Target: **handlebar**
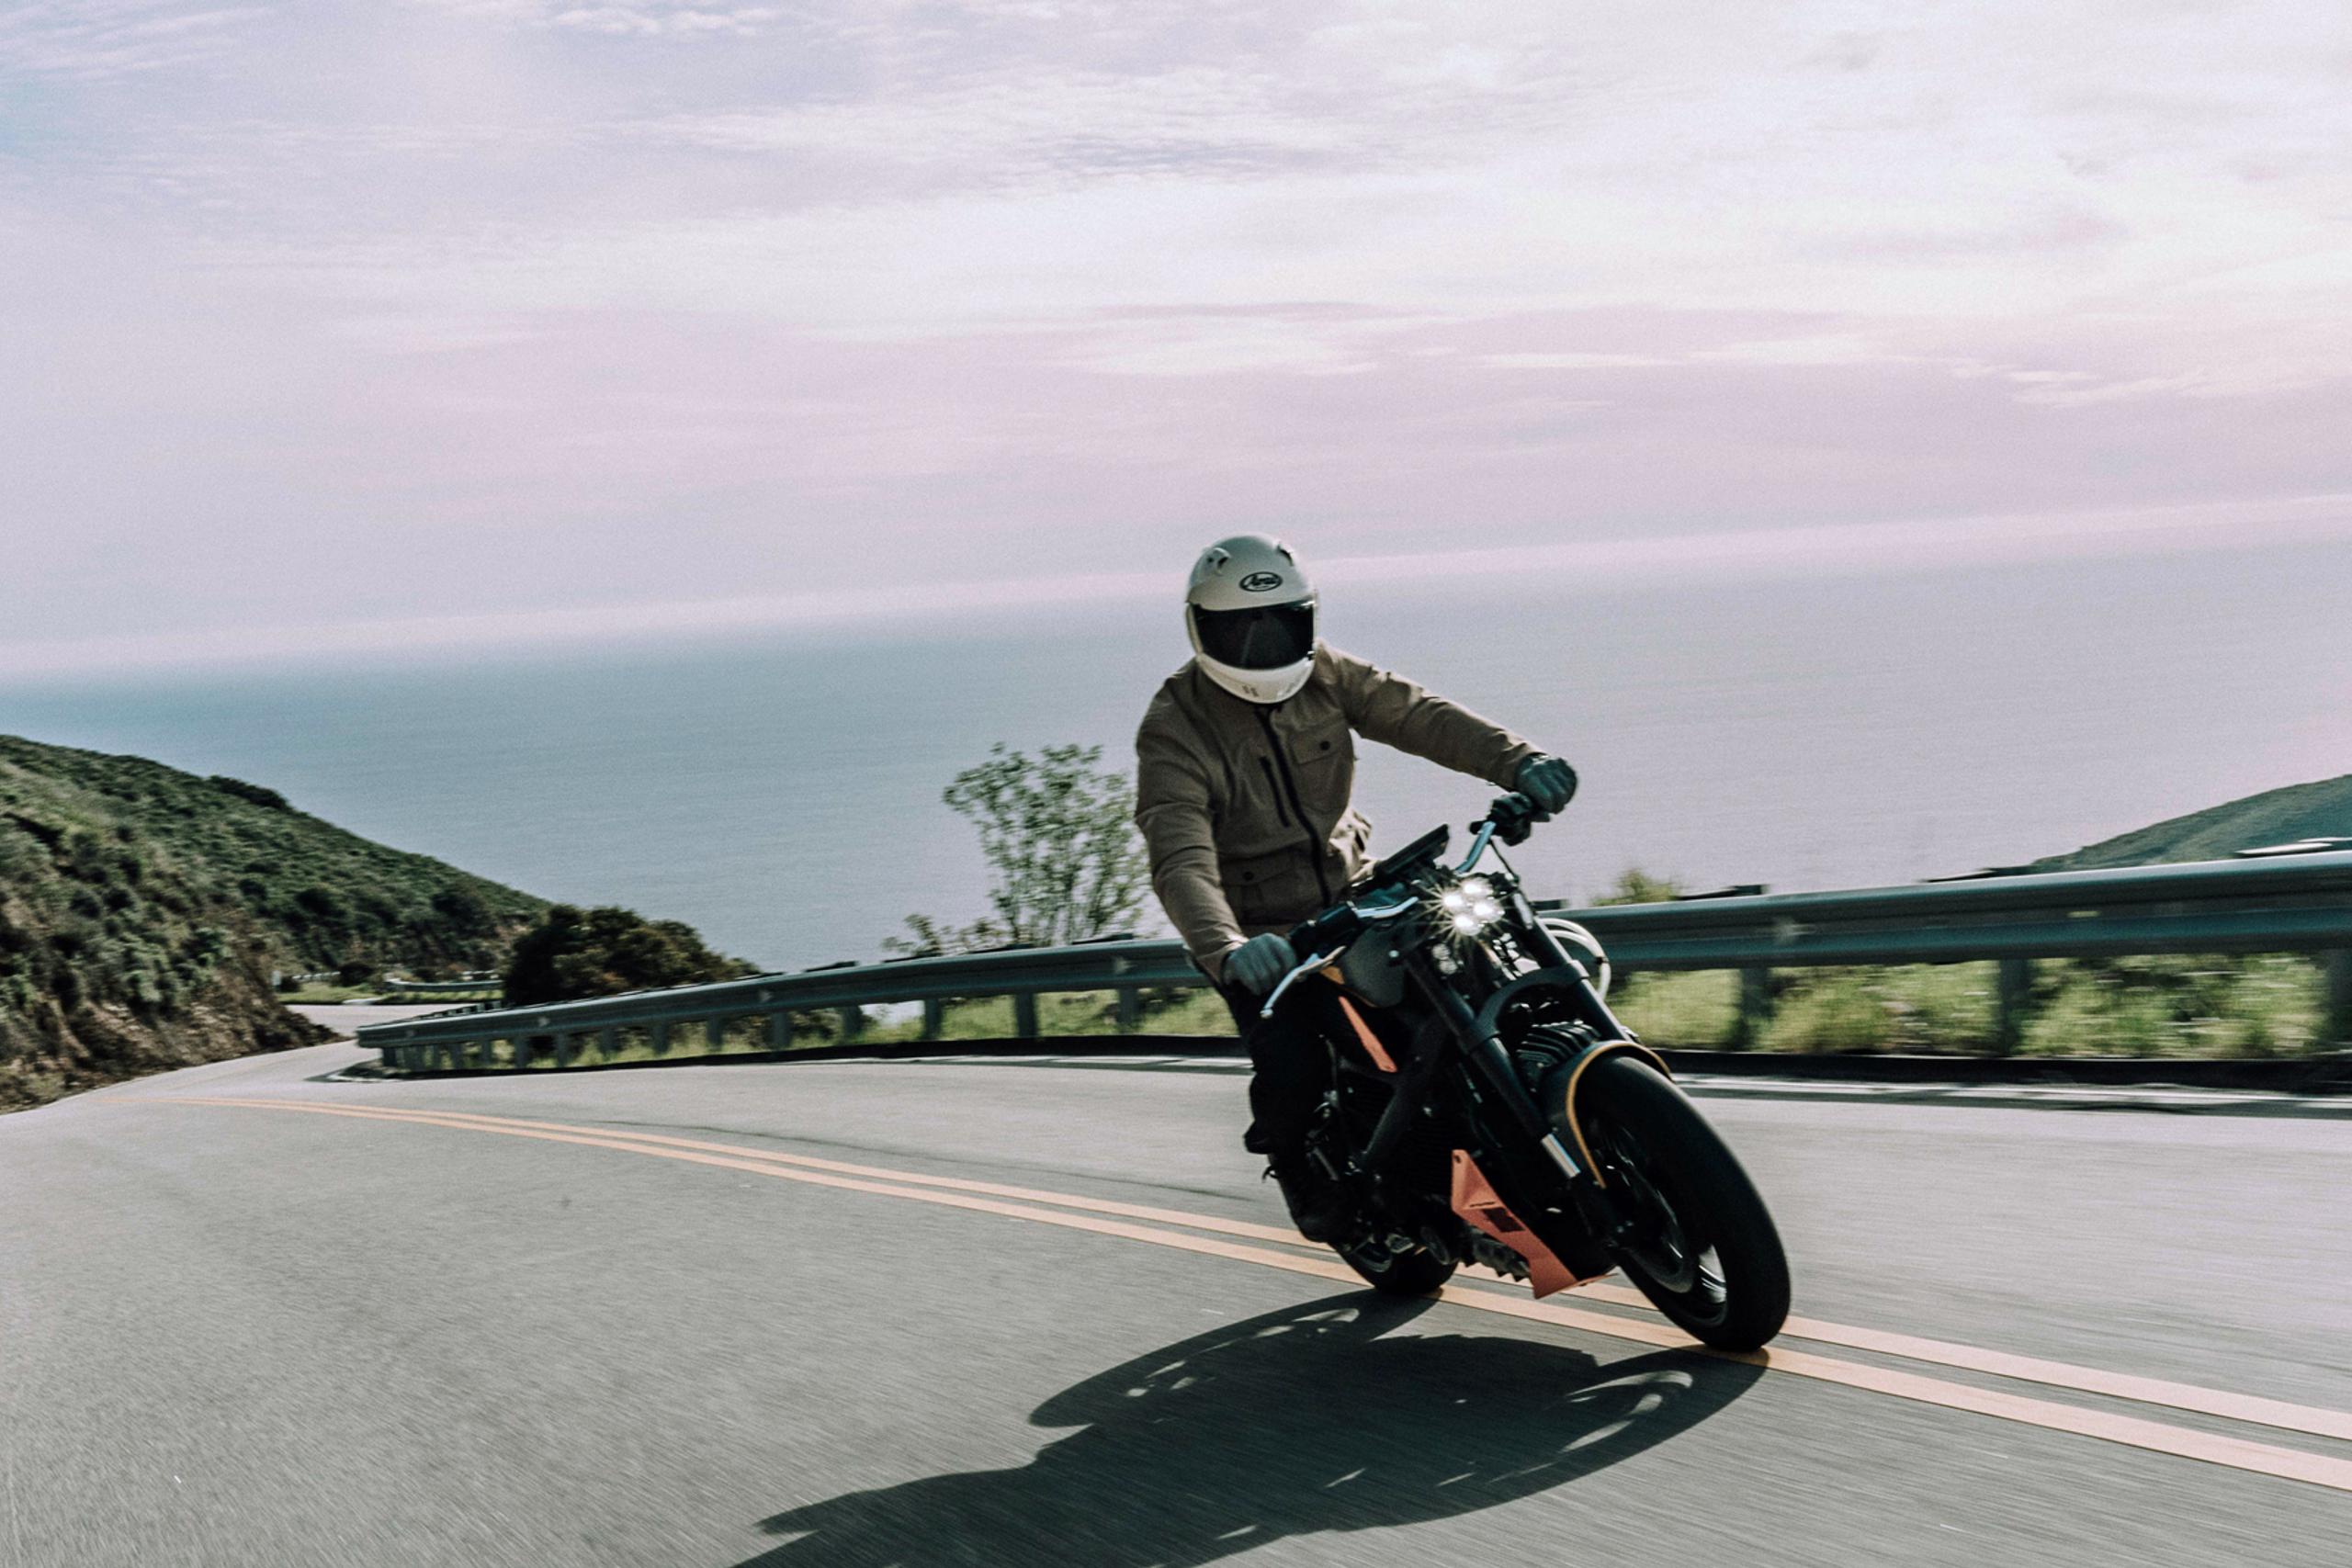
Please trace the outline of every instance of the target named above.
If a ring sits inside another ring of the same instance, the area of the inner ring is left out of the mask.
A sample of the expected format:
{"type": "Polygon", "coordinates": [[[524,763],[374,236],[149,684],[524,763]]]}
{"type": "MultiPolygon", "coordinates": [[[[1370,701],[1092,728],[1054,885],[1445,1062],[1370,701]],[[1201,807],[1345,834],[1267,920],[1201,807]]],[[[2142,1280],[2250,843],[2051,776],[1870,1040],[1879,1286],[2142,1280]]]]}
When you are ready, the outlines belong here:
{"type": "MultiPolygon", "coordinates": [[[[1280,1000],[1298,979],[1332,962],[1361,934],[1369,921],[1386,918],[1408,906],[1399,905],[1370,909],[1352,902],[1342,902],[1292,929],[1286,939],[1301,959],[1268,993],[1260,1011],[1261,1019],[1271,1018],[1280,1000]]],[[[1512,791],[1496,798],[1485,818],[1471,825],[1475,839],[1464,860],[1452,870],[1456,877],[1470,874],[1495,838],[1512,847],[1526,842],[1534,825],[1552,818],[1524,795],[1512,791]]],[[[1442,852],[1443,829],[1432,835],[1431,851],[1442,852]]]]}

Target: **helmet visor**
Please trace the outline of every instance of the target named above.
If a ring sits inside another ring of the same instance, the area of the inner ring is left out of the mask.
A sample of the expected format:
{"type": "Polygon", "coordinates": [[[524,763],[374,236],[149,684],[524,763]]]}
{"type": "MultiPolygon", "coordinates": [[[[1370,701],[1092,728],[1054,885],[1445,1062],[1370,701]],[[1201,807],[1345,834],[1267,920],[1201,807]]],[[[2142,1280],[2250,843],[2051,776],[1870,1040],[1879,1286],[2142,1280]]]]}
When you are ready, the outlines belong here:
{"type": "Polygon", "coordinates": [[[1310,599],[1289,604],[1222,611],[1195,607],[1192,611],[1202,653],[1209,659],[1238,670],[1272,670],[1293,665],[1311,656],[1315,647],[1315,601],[1310,599]]]}

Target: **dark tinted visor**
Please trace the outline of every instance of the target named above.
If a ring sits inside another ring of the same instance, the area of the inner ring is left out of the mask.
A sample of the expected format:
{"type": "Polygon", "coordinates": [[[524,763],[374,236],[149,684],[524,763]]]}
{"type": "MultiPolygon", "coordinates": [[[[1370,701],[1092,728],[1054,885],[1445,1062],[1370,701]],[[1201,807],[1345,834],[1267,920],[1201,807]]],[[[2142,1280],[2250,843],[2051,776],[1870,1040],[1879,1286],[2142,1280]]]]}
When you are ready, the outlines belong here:
{"type": "Polygon", "coordinates": [[[1295,664],[1310,656],[1315,647],[1315,601],[1308,600],[1291,604],[1223,611],[1194,608],[1193,613],[1202,651],[1207,658],[1231,667],[1245,670],[1271,670],[1295,664]]]}

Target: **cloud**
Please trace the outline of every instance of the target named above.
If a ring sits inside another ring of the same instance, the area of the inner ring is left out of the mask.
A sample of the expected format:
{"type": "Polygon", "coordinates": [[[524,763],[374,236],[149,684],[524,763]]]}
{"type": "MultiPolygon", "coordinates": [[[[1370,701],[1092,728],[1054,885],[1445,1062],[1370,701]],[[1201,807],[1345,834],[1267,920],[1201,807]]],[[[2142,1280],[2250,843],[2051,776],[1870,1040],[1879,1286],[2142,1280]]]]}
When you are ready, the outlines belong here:
{"type": "Polygon", "coordinates": [[[618,36],[654,37],[707,37],[729,34],[747,37],[775,22],[784,13],[775,6],[707,7],[690,5],[567,6],[544,17],[547,26],[618,36]]]}
{"type": "Polygon", "coordinates": [[[1229,527],[1275,525],[1374,555],[1446,533],[1530,550],[1557,542],[2332,494],[2352,488],[2352,245],[2341,27],[2177,6],[2155,27],[2091,0],[2058,0],[2028,35],[1992,7],[1948,6],[1858,30],[1850,5],[1545,7],[1419,0],[1302,10],[1188,0],[784,6],[483,0],[254,7],[93,1],[0,9],[2,333],[32,371],[0,385],[0,622],[26,638],[306,622],[318,581],[339,582],[362,620],[623,602],[692,603],[713,578],[757,593],[866,576],[882,560],[961,582],[1019,547],[1102,573],[1229,527]]]}
{"type": "Polygon", "coordinates": [[[168,0],[77,0],[72,4],[34,4],[0,6],[0,78],[11,73],[92,78],[154,72],[200,60],[232,47],[234,30],[266,14],[262,6],[191,6],[168,0]]]}

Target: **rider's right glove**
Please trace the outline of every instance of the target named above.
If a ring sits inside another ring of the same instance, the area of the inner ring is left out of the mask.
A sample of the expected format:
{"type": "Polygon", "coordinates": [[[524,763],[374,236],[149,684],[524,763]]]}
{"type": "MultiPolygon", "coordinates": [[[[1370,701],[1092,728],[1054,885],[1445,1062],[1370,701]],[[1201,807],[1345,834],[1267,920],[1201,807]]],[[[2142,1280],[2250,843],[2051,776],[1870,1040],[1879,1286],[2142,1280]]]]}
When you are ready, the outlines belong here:
{"type": "Polygon", "coordinates": [[[1265,995],[1299,962],[1290,942],[1280,934],[1265,933],[1252,939],[1229,953],[1224,960],[1223,977],[1254,995],[1265,995]]]}
{"type": "Polygon", "coordinates": [[[1515,790],[1527,796],[1544,814],[1556,814],[1567,805],[1576,792],[1577,781],[1575,772],[1565,761],[1556,757],[1539,753],[1525,760],[1517,770],[1514,781],[1515,790]]]}

